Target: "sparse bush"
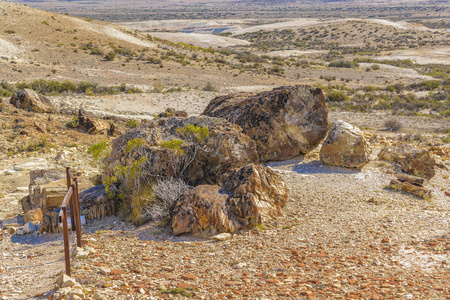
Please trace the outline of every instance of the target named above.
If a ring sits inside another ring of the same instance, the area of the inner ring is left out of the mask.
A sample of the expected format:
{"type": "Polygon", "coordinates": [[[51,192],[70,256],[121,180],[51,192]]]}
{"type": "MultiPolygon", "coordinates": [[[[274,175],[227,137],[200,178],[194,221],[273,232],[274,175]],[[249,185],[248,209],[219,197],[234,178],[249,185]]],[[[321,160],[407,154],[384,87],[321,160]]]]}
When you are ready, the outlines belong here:
{"type": "Polygon", "coordinates": [[[183,140],[177,139],[173,139],[171,140],[165,141],[160,144],[161,149],[162,148],[174,150],[180,155],[183,155],[184,153],[183,149],[181,149],[181,145],[183,144],[183,140]]]}
{"type": "Polygon", "coordinates": [[[15,34],[16,33],[15,30],[5,30],[4,33],[11,34],[15,34]]]}
{"type": "Polygon", "coordinates": [[[128,128],[132,129],[138,127],[140,123],[139,122],[139,121],[131,119],[127,121],[125,125],[128,128]]]}
{"type": "Polygon", "coordinates": [[[355,68],[359,67],[359,64],[357,62],[351,61],[346,61],[340,60],[342,61],[334,61],[328,64],[329,67],[342,68],[355,68]]]}
{"type": "Polygon", "coordinates": [[[113,51],[108,52],[105,56],[104,55],[105,60],[109,61],[113,61],[115,59],[116,55],[117,54],[113,51]]]}
{"type": "Polygon", "coordinates": [[[217,90],[215,86],[211,84],[213,83],[209,82],[204,86],[206,87],[203,87],[203,91],[213,92],[217,92],[217,90]]]}
{"type": "Polygon", "coordinates": [[[331,91],[331,92],[327,94],[327,96],[326,100],[332,102],[341,102],[348,101],[349,98],[344,92],[340,91],[331,91]]]}
{"type": "Polygon", "coordinates": [[[402,129],[403,125],[397,120],[393,118],[390,118],[384,122],[384,125],[388,131],[395,132],[397,132],[402,129]]]}
{"type": "Polygon", "coordinates": [[[111,150],[109,147],[109,143],[106,141],[102,141],[100,142],[92,145],[88,148],[87,153],[92,155],[94,159],[94,162],[98,164],[103,165],[103,160],[107,157],[111,150]]]}

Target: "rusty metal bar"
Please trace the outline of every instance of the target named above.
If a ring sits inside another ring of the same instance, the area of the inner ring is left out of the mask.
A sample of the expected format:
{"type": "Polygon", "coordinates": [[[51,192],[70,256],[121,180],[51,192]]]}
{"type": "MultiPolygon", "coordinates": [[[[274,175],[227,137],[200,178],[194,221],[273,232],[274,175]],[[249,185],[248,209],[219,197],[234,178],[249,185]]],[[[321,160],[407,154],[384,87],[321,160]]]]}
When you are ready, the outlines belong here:
{"type": "Polygon", "coordinates": [[[78,189],[78,182],[76,177],[73,184],[74,189],[74,193],[73,198],[74,202],[73,204],[75,212],[76,224],[77,247],[82,247],[81,242],[81,234],[82,236],[81,229],[81,222],[80,207],[78,189]]]}
{"type": "Polygon", "coordinates": [[[69,241],[69,236],[67,218],[67,206],[61,208],[61,210],[63,214],[62,219],[63,227],[64,247],[65,257],[65,261],[66,275],[71,276],[70,263],[69,241]]]}
{"type": "MultiPolygon", "coordinates": [[[[69,207],[71,222],[71,230],[74,231],[76,230],[76,224],[74,210],[75,210],[73,201],[69,201],[69,207]]],[[[66,167],[66,174],[67,188],[69,189],[72,184],[72,175],[70,171],[70,167],[66,167]]]]}
{"type": "MultiPolygon", "coordinates": [[[[70,187],[65,196],[63,202],[60,207],[62,209],[64,207],[68,208],[67,207],[67,206],[72,196],[73,192],[73,188],[71,187],[70,187]]],[[[61,218],[63,214],[62,211],[60,211],[59,216],[61,218]]]]}

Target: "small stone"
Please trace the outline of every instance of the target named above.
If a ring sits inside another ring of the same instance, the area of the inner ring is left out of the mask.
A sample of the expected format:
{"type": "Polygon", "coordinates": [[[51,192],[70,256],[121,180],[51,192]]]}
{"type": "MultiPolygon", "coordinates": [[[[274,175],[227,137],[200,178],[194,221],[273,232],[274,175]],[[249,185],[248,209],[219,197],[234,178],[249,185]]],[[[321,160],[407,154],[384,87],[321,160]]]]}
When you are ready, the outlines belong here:
{"type": "Polygon", "coordinates": [[[170,266],[162,266],[161,269],[165,271],[172,272],[176,269],[175,268],[170,266]]]}
{"type": "Polygon", "coordinates": [[[65,273],[58,278],[57,283],[58,287],[62,288],[67,287],[71,287],[76,285],[76,281],[67,275],[65,273]]]}
{"type": "Polygon", "coordinates": [[[106,267],[100,267],[99,269],[100,273],[102,273],[104,275],[109,275],[111,271],[110,268],[106,267]]]}
{"type": "Polygon", "coordinates": [[[35,226],[30,222],[29,222],[25,224],[23,228],[24,233],[27,234],[35,232],[37,230],[35,226]]]}
{"type": "Polygon", "coordinates": [[[186,274],[181,275],[182,278],[186,280],[197,280],[198,277],[195,275],[190,273],[186,273],[186,274]]]}
{"type": "Polygon", "coordinates": [[[212,237],[211,238],[211,239],[219,241],[223,241],[228,240],[232,238],[232,235],[229,233],[222,233],[217,235],[216,235],[212,237]]]}
{"type": "Polygon", "coordinates": [[[71,255],[73,256],[77,259],[81,259],[88,258],[86,257],[90,254],[82,248],[78,247],[73,247],[71,255]]]}
{"type": "Polygon", "coordinates": [[[96,292],[93,296],[94,299],[99,300],[103,299],[103,298],[100,294],[96,292]]]}
{"type": "Polygon", "coordinates": [[[118,275],[122,274],[122,270],[116,269],[117,270],[112,270],[110,273],[110,275],[118,275]]]}
{"type": "Polygon", "coordinates": [[[8,233],[12,235],[16,233],[16,228],[14,227],[9,227],[7,230],[8,233]]]}

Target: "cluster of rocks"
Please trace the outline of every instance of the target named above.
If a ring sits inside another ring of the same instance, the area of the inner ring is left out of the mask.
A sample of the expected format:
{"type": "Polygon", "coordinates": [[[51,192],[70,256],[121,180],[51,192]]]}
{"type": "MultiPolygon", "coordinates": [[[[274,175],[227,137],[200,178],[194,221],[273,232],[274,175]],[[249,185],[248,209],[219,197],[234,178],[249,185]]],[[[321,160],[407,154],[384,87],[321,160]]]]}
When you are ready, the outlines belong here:
{"type": "Polygon", "coordinates": [[[173,111],[167,111],[158,119],[150,121],[126,133],[115,140],[112,145],[112,151],[106,160],[104,178],[118,178],[117,186],[126,185],[126,179],[116,174],[116,170],[131,166],[144,157],[146,162],[141,166],[142,176],[164,178],[179,177],[195,187],[181,195],[171,210],[171,226],[174,233],[234,232],[240,229],[253,226],[279,214],[288,197],[288,190],[278,174],[259,164],[269,160],[284,160],[312,150],[326,135],[328,128],[327,110],[321,89],[301,86],[279,88],[255,95],[237,94],[213,99],[201,116],[187,118],[170,116],[180,114],[173,111]],[[130,150],[130,143],[138,138],[142,141],[136,149],[130,150]]]}

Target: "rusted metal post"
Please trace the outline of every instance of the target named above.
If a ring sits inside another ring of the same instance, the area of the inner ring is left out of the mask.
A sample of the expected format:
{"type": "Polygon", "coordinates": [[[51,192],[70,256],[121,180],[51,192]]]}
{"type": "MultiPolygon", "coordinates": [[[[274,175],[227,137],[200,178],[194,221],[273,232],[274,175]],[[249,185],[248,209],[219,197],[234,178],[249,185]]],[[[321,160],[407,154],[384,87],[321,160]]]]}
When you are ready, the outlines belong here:
{"type": "Polygon", "coordinates": [[[82,247],[81,240],[81,234],[82,236],[81,229],[81,223],[80,206],[79,199],[78,186],[78,182],[76,177],[74,180],[73,186],[74,190],[73,197],[74,203],[73,205],[75,209],[76,219],[76,229],[77,241],[77,245],[78,247],[82,247]]]}
{"type": "MultiPolygon", "coordinates": [[[[74,216],[75,216],[74,213],[75,207],[74,209],[73,201],[69,201],[69,206],[71,222],[71,230],[74,231],[76,230],[76,224],[74,216]]],[[[72,184],[71,179],[70,168],[68,167],[66,167],[66,173],[67,189],[69,189],[72,184]]]]}
{"type": "Polygon", "coordinates": [[[63,226],[64,248],[65,256],[65,261],[66,275],[71,276],[70,263],[69,241],[69,236],[67,218],[67,207],[62,207],[63,214],[62,218],[63,226]]]}

